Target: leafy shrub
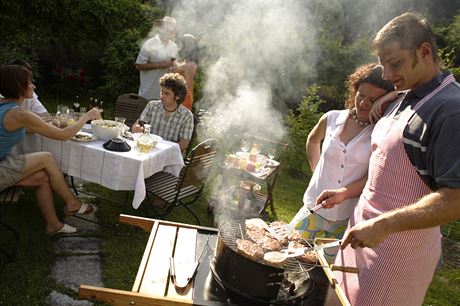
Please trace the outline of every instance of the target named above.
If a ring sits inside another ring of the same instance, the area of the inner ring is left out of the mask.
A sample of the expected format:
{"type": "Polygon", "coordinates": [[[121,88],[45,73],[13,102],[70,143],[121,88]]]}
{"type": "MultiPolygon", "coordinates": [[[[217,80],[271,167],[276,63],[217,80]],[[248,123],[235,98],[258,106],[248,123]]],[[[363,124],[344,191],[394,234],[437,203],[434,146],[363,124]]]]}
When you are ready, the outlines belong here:
{"type": "Polygon", "coordinates": [[[285,120],[289,127],[288,134],[288,138],[289,148],[286,157],[284,166],[290,174],[295,176],[304,175],[311,172],[308,165],[306,154],[305,143],[309,132],[316,124],[322,115],[322,114],[318,109],[325,101],[319,97],[319,87],[314,86],[307,89],[307,94],[304,96],[295,113],[290,111],[285,120]]]}

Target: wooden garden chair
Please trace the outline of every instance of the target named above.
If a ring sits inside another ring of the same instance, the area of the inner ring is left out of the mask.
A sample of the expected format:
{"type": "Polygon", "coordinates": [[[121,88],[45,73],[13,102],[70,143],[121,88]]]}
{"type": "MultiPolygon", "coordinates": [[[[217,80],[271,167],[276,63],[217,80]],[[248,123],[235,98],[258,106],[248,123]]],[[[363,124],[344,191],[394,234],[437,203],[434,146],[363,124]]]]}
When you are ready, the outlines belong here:
{"type": "Polygon", "coordinates": [[[148,102],[145,98],[136,94],[131,93],[127,94],[121,95],[117,98],[115,106],[115,110],[114,115],[126,118],[125,124],[130,127],[135,123],[144,109],[148,102]]]}
{"type": "Polygon", "coordinates": [[[178,177],[166,172],[159,172],[146,179],[145,182],[147,193],[147,197],[157,217],[163,218],[173,211],[176,207],[184,206],[193,216],[200,225],[200,221],[196,214],[191,210],[190,205],[197,201],[201,194],[208,176],[213,165],[215,157],[217,153],[217,140],[213,139],[207,139],[192,149],[185,160],[185,165],[182,169],[178,177]],[[155,206],[155,199],[152,200],[151,196],[159,198],[165,205],[160,213],[159,208],[155,206]],[[184,200],[191,197],[191,200],[184,200]]]}

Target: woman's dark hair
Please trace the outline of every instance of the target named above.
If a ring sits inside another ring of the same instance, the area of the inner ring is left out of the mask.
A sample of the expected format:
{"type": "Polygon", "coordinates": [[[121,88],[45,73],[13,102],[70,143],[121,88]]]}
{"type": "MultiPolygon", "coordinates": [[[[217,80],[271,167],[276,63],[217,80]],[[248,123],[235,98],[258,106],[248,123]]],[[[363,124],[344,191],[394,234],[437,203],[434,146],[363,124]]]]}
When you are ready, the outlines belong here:
{"type": "Polygon", "coordinates": [[[385,80],[382,78],[383,72],[382,66],[372,63],[363,65],[357,68],[355,72],[348,77],[346,84],[348,92],[348,96],[345,102],[345,108],[350,109],[354,107],[354,103],[356,94],[359,88],[360,84],[364,83],[368,83],[385,90],[389,92],[395,90],[394,85],[391,81],[385,80]]]}
{"type": "Polygon", "coordinates": [[[22,66],[16,65],[4,65],[0,67],[0,93],[4,98],[9,99],[18,99],[21,97],[25,97],[27,93],[29,85],[32,80],[32,75],[30,71],[26,68],[22,66]]]}
{"type": "Polygon", "coordinates": [[[185,97],[187,94],[187,88],[185,78],[181,75],[177,73],[169,73],[164,75],[164,76],[160,78],[160,86],[165,87],[173,91],[174,95],[178,97],[177,103],[180,104],[184,101],[185,97]]]}
{"type": "Polygon", "coordinates": [[[181,59],[195,62],[195,64],[198,60],[198,41],[196,37],[190,34],[184,34],[181,40],[182,48],[180,51],[180,55],[181,59]]]}

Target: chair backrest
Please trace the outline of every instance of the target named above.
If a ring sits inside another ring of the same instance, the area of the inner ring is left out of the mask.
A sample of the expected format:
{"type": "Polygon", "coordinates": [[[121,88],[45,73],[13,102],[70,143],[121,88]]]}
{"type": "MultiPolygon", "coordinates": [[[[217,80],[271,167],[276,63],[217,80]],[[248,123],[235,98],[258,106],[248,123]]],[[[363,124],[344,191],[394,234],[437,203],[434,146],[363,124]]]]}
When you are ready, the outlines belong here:
{"type": "Polygon", "coordinates": [[[180,190],[182,188],[192,185],[196,186],[204,183],[208,176],[213,165],[215,157],[217,153],[217,145],[218,143],[216,139],[207,139],[193,148],[187,158],[186,157],[185,165],[181,172],[179,181],[177,185],[176,189],[180,190]]]}
{"type": "Polygon", "coordinates": [[[131,127],[138,118],[144,109],[148,102],[145,98],[136,94],[132,93],[128,94],[121,95],[117,98],[115,106],[115,116],[121,116],[126,118],[125,124],[131,127]]]}

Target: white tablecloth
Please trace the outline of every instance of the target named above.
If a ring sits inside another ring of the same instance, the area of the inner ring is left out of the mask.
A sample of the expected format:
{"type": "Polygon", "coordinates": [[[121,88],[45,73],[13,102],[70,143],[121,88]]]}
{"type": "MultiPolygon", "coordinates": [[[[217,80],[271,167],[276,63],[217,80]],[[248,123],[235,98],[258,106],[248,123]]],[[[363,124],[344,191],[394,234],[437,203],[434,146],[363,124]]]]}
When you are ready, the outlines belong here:
{"type": "Polygon", "coordinates": [[[133,207],[137,209],[146,196],[144,179],[160,171],[166,171],[177,176],[184,164],[180,149],[178,144],[163,140],[148,154],[139,153],[133,141],[127,141],[132,149],[128,152],[112,152],[103,148],[104,141],[98,140],[89,142],[65,141],[59,141],[36,134],[27,134],[23,142],[13,148],[12,154],[21,154],[42,151],[46,151],[52,153],[62,171],[72,176],[104,186],[113,190],[134,190],[133,207]]]}

